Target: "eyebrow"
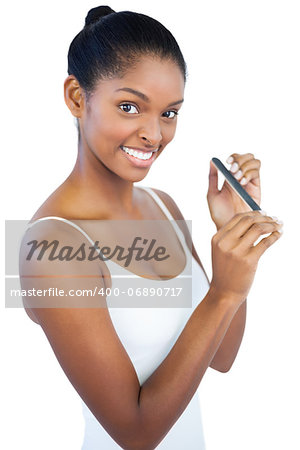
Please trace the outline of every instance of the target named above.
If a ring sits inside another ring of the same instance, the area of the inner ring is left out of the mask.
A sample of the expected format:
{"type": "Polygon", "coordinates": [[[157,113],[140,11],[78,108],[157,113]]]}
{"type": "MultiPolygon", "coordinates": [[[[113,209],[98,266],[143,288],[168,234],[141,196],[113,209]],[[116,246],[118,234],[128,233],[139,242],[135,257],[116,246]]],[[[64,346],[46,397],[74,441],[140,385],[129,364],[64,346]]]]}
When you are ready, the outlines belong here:
{"type": "MultiPolygon", "coordinates": [[[[123,87],[125,88],[120,88],[115,91],[115,92],[122,91],[128,92],[133,94],[137,96],[143,100],[144,101],[148,103],[150,102],[150,99],[146,95],[139,91],[128,87],[123,87]]],[[[184,99],[179,100],[171,103],[166,107],[174,106],[180,104],[184,102],[184,99]]]]}

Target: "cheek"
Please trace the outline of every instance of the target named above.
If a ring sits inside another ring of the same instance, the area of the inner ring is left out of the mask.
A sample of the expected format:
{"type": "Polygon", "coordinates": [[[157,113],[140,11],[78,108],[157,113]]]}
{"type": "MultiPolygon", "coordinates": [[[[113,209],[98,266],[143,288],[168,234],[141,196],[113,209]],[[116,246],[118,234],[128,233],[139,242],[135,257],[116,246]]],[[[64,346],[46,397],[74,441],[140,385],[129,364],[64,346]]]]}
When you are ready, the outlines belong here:
{"type": "Polygon", "coordinates": [[[92,144],[93,145],[97,144],[118,146],[124,142],[124,140],[128,138],[128,136],[136,131],[136,128],[133,123],[121,121],[117,121],[116,116],[110,117],[106,114],[99,114],[97,117],[95,114],[91,121],[90,119],[87,129],[87,132],[92,144]]]}
{"type": "Polygon", "coordinates": [[[176,130],[176,123],[173,124],[169,126],[164,128],[163,131],[163,138],[165,145],[170,142],[174,138],[176,130]]]}
{"type": "Polygon", "coordinates": [[[101,114],[99,118],[99,126],[98,130],[99,130],[102,137],[106,140],[110,140],[112,143],[121,144],[132,134],[136,133],[137,129],[137,125],[136,121],[132,120],[121,120],[118,114],[111,114],[110,116],[105,114],[101,114]]]}

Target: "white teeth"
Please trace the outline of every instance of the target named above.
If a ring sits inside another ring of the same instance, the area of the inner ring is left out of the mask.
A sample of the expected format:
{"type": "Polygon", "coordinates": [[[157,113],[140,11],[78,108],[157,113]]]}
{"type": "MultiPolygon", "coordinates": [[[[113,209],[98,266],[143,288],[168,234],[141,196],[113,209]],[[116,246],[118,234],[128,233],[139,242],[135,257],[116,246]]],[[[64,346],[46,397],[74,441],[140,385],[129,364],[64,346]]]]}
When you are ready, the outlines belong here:
{"type": "Polygon", "coordinates": [[[153,153],[154,152],[144,152],[138,151],[128,148],[124,146],[122,146],[121,149],[130,155],[131,155],[137,158],[142,160],[146,160],[150,159],[153,153]]]}

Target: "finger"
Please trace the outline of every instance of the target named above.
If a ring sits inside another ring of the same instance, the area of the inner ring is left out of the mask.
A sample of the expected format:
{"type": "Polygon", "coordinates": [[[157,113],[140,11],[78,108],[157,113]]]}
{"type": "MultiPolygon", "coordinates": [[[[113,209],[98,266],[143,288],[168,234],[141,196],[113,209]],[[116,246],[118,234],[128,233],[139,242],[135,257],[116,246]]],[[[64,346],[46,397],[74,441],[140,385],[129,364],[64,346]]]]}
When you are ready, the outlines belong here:
{"type": "Polygon", "coordinates": [[[275,222],[274,220],[268,220],[263,222],[259,221],[255,222],[246,232],[242,237],[237,247],[245,251],[252,247],[257,240],[260,236],[282,230],[282,223],[275,222]]]}
{"type": "Polygon", "coordinates": [[[256,222],[274,222],[273,218],[264,214],[260,209],[255,211],[248,211],[243,213],[237,214],[218,231],[220,238],[227,233],[233,230],[238,237],[241,237],[248,229],[252,225],[256,222]]]}
{"type": "Polygon", "coordinates": [[[256,258],[258,259],[269,247],[279,239],[282,235],[279,231],[275,231],[267,237],[261,240],[257,245],[250,249],[249,255],[250,254],[251,254],[256,258]]]}
{"type": "Polygon", "coordinates": [[[255,157],[253,153],[248,153],[242,154],[234,153],[230,155],[233,159],[230,163],[236,162],[240,166],[246,162],[246,161],[250,160],[255,159],[255,157]]]}
{"type": "Polygon", "coordinates": [[[257,186],[261,185],[260,184],[260,175],[259,171],[261,166],[261,161],[257,159],[251,159],[241,164],[236,161],[232,163],[230,170],[235,178],[242,184],[240,185],[245,185],[251,181],[257,186]]]}
{"type": "Polygon", "coordinates": [[[231,164],[230,170],[232,173],[236,173],[240,168],[240,167],[248,161],[254,160],[255,159],[253,154],[252,153],[240,154],[235,153],[231,155],[226,161],[231,164]]]}
{"type": "Polygon", "coordinates": [[[239,167],[243,172],[244,173],[248,171],[249,170],[254,169],[259,170],[261,166],[261,161],[258,159],[250,159],[242,163],[239,163],[239,167]]]}
{"type": "MultiPolygon", "coordinates": [[[[260,160],[254,159],[247,161],[240,166],[238,166],[238,168],[233,175],[239,181],[243,178],[245,178],[246,182],[242,183],[245,184],[252,180],[260,177],[259,171],[261,166],[261,164],[260,160]]],[[[233,169],[236,170],[236,168],[233,169]]]]}
{"type": "Polygon", "coordinates": [[[239,250],[242,249],[246,253],[248,253],[250,248],[252,248],[256,240],[261,236],[268,233],[273,232],[280,229],[283,225],[277,223],[270,217],[259,214],[258,215],[248,214],[241,217],[239,221],[230,229],[221,236],[219,241],[217,235],[217,240],[218,242],[222,241],[223,248],[226,250],[234,249],[238,248],[239,250]],[[245,236],[249,231],[253,226],[253,228],[243,244],[245,236]]]}
{"type": "Polygon", "coordinates": [[[260,175],[259,174],[259,169],[255,169],[244,171],[240,169],[238,172],[233,175],[235,179],[239,181],[242,185],[244,185],[250,182],[250,181],[255,182],[254,184],[258,184],[256,183],[259,182],[260,175]]]}
{"type": "Polygon", "coordinates": [[[208,200],[209,198],[209,197],[214,195],[218,193],[219,192],[218,187],[218,173],[217,169],[212,162],[211,160],[210,163],[209,180],[209,184],[207,196],[208,200]]]}

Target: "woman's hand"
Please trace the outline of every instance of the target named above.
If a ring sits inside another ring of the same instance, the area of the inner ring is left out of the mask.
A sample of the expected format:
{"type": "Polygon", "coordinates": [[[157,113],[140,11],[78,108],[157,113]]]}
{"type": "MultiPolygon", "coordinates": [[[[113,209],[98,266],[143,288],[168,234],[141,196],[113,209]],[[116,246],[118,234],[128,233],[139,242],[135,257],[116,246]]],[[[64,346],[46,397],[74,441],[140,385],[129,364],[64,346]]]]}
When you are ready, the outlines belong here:
{"type": "Polygon", "coordinates": [[[210,289],[223,298],[229,298],[240,305],[247,296],[253,281],[259,258],[281,235],[280,231],[283,223],[279,223],[272,218],[264,215],[257,211],[237,214],[212,237],[212,270],[213,274],[210,289]],[[254,243],[264,234],[270,234],[261,240],[254,247],[254,243]]]}
{"type": "MultiPolygon", "coordinates": [[[[233,189],[226,179],[220,191],[218,189],[218,170],[210,160],[209,186],[207,196],[208,205],[211,216],[218,230],[232,218],[236,214],[251,211],[250,207],[245,203],[233,189]]],[[[259,206],[261,199],[260,178],[259,172],[261,164],[260,160],[256,159],[253,154],[249,153],[240,155],[235,153],[228,158],[227,162],[232,164],[230,170],[237,180],[241,183],[243,187],[259,206]]]]}

